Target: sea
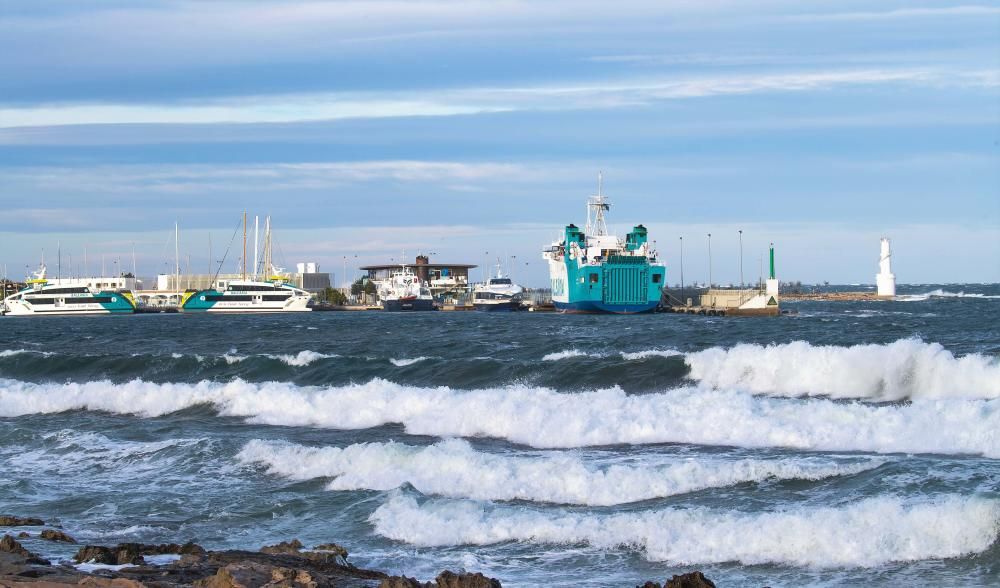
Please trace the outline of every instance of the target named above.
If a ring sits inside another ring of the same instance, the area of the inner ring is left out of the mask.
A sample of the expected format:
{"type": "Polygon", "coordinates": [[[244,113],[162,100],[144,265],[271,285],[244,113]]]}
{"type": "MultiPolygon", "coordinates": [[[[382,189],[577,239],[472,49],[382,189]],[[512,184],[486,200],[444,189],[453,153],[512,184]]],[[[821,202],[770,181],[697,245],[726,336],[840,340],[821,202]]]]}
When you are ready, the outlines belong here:
{"type": "MultiPolygon", "coordinates": [[[[444,569],[484,572],[510,586],[631,586],[699,569],[720,586],[998,586],[1000,574],[1000,285],[901,285],[898,300],[858,302],[784,301],[785,316],[760,319],[665,314],[622,316],[456,312],[415,313],[341,312],[238,316],[160,315],[57,318],[0,318],[0,513],[40,517],[87,544],[194,541],[210,549],[252,549],[297,537],[308,546],[333,541],[347,547],[353,564],[428,580],[444,569]]],[[[26,539],[24,545],[50,559],[69,559],[76,546],[26,539]]]]}

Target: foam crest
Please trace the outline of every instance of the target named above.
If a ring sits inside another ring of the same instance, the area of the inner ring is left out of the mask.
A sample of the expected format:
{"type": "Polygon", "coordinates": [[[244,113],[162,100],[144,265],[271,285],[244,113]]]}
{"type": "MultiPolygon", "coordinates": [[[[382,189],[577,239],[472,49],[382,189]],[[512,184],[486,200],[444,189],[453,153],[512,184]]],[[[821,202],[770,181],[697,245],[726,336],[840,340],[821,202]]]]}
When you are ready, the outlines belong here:
{"type": "Polygon", "coordinates": [[[833,476],[850,475],[878,467],[884,461],[872,460],[845,462],[828,459],[784,459],[780,460],[703,458],[699,459],[660,459],[641,465],[613,465],[601,468],[569,453],[551,454],[541,457],[510,456],[478,452],[465,440],[450,439],[425,447],[416,447],[393,442],[356,444],[343,448],[332,447],[316,448],[281,442],[254,440],[246,444],[237,457],[244,463],[260,463],[267,466],[268,472],[295,480],[329,477],[334,478],[327,487],[332,490],[390,490],[408,483],[424,494],[484,500],[519,500],[597,506],[609,506],[771,478],[816,480],[833,476]]]}
{"type": "Polygon", "coordinates": [[[271,355],[265,355],[269,358],[279,360],[288,365],[294,367],[304,367],[318,360],[336,357],[336,355],[329,355],[316,352],[309,350],[305,350],[293,355],[289,354],[271,355]]]}
{"type": "Polygon", "coordinates": [[[12,350],[4,350],[0,351],[0,357],[10,357],[25,354],[39,355],[47,357],[55,354],[54,353],[34,350],[24,349],[16,349],[12,350]]]}
{"type": "Polygon", "coordinates": [[[430,358],[423,356],[413,358],[405,358],[401,359],[391,358],[389,361],[394,365],[398,367],[404,367],[426,360],[430,358]]]}
{"type": "Polygon", "coordinates": [[[573,358],[582,357],[602,357],[598,354],[593,354],[574,349],[570,349],[545,355],[542,359],[544,361],[556,361],[573,358]]]}
{"type": "Polygon", "coordinates": [[[937,343],[927,343],[914,339],[904,339],[888,344],[857,345],[848,347],[814,345],[801,341],[776,345],[741,344],[728,349],[713,348],[687,355],[685,359],[690,368],[689,378],[714,388],[737,388],[757,393],[783,396],[824,395],[839,398],[858,398],[880,400],[931,398],[1000,398],[1000,360],[979,354],[957,357],[937,343]]]}
{"type": "Polygon", "coordinates": [[[826,399],[792,399],[763,397],[738,391],[680,388],[657,394],[628,395],[618,388],[578,393],[560,393],[544,388],[519,386],[459,392],[446,387],[424,388],[404,386],[379,379],[340,387],[303,387],[281,382],[249,383],[237,379],[227,383],[208,382],[155,384],[146,382],[32,383],[0,379],[0,417],[80,409],[97,410],[153,417],[201,404],[213,404],[222,416],[246,417],[253,423],[359,430],[399,422],[412,434],[452,437],[488,436],[542,448],[671,442],[750,447],[778,446],[811,450],[973,454],[1000,458],[1000,400],[917,400],[897,406],[838,402],[826,399]]]}
{"type": "Polygon", "coordinates": [[[952,292],[941,289],[936,289],[922,294],[900,295],[896,296],[894,300],[901,301],[925,301],[931,298],[960,298],[983,299],[1000,299],[1000,295],[988,295],[980,293],[952,292]]]}
{"type": "Polygon", "coordinates": [[[621,357],[625,360],[630,361],[646,359],[650,357],[672,357],[684,355],[679,351],[671,349],[662,350],[660,349],[653,349],[636,352],[622,352],[621,357]]]}
{"type": "Polygon", "coordinates": [[[512,541],[552,544],[585,544],[604,549],[626,547],[643,551],[648,560],[684,564],[738,562],[749,565],[773,563],[815,567],[872,567],[894,562],[957,557],[982,552],[996,540],[1000,523],[1000,506],[993,500],[948,496],[911,504],[896,497],[870,498],[839,507],[797,508],[776,512],[746,513],[695,508],[633,512],[605,515],[490,506],[469,501],[432,500],[420,505],[414,498],[395,493],[369,517],[378,534],[419,546],[483,545],[512,541]]]}

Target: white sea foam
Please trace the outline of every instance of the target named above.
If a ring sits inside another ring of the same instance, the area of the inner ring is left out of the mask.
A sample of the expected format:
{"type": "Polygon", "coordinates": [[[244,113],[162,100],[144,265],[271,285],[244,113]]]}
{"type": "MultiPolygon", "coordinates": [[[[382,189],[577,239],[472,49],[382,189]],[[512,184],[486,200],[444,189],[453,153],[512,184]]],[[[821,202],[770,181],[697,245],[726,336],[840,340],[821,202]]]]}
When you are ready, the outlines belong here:
{"type": "Polygon", "coordinates": [[[898,301],[925,301],[931,298],[963,298],[986,299],[1000,299],[1000,295],[989,295],[978,293],[967,293],[963,291],[957,292],[952,292],[941,289],[937,289],[921,294],[899,295],[894,298],[898,301]]]}
{"type": "Polygon", "coordinates": [[[171,356],[174,359],[180,359],[184,357],[183,354],[177,353],[172,353],[171,356]]]}
{"type": "Polygon", "coordinates": [[[227,364],[232,365],[241,362],[247,358],[247,356],[237,355],[232,353],[228,353],[221,356],[226,362],[227,364]]]}
{"type": "Polygon", "coordinates": [[[621,357],[626,360],[630,361],[646,359],[650,357],[671,357],[684,355],[679,351],[671,349],[651,349],[637,352],[622,352],[621,357]]]}
{"type": "Polygon", "coordinates": [[[270,473],[298,480],[326,477],[334,478],[327,487],[332,490],[390,490],[408,483],[424,494],[487,500],[522,500],[600,506],[621,504],[771,478],[816,480],[841,475],[851,475],[878,467],[884,460],[867,459],[848,462],[826,458],[757,459],[691,458],[655,459],[641,465],[612,465],[603,468],[586,462],[572,453],[559,453],[538,457],[514,456],[477,452],[464,440],[450,439],[425,447],[416,447],[393,442],[356,444],[343,448],[332,447],[316,448],[281,442],[254,440],[244,446],[238,457],[243,463],[263,463],[270,473]]]}
{"type": "Polygon", "coordinates": [[[398,367],[403,367],[411,365],[429,359],[428,357],[424,356],[413,358],[404,358],[402,359],[390,358],[390,362],[394,365],[398,367]]]}
{"type": "Polygon", "coordinates": [[[601,355],[586,352],[574,349],[570,349],[545,355],[542,359],[544,361],[556,361],[573,358],[582,357],[601,357],[601,355]]]}
{"type": "Polygon", "coordinates": [[[480,545],[514,541],[565,544],[585,543],[604,550],[622,547],[642,550],[648,559],[679,564],[699,564],[737,561],[747,565],[772,563],[819,567],[873,567],[892,562],[955,557],[982,552],[996,540],[1000,524],[1000,507],[995,500],[949,496],[912,504],[895,497],[870,498],[839,507],[795,508],[777,512],[745,513],[697,508],[661,510],[604,515],[490,506],[470,501],[430,500],[421,505],[413,498],[396,493],[369,517],[378,534],[419,546],[480,545]]]}
{"type": "Polygon", "coordinates": [[[40,355],[48,357],[49,356],[54,355],[54,353],[27,349],[15,349],[11,350],[4,350],[0,351],[0,357],[10,357],[25,354],[40,355]]]}
{"type": "Polygon", "coordinates": [[[1000,400],[916,400],[900,405],[876,405],[820,399],[765,398],[745,392],[685,387],[657,394],[629,395],[617,388],[577,393],[559,393],[549,389],[518,385],[495,389],[456,391],[447,387],[423,388],[404,386],[379,379],[340,387],[303,387],[281,382],[249,383],[237,379],[231,382],[167,383],[132,382],[42,383],[0,380],[0,417],[83,409],[154,417],[200,404],[213,404],[223,416],[247,417],[253,423],[360,430],[389,423],[402,423],[409,433],[445,437],[491,436],[542,448],[673,442],[751,447],[776,446],[813,450],[969,454],[1000,458],[1000,400]]]}
{"type": "Polygon", "coordinates": [[[908,398],[1000,398],[1000,359],[979,354],[957,357],[937,343],[927,343],[914,339],[906,339],[883,345],[858,345],[847,347],[814,345],[801,341],[776,345],[741,344],[728,349],[714,348],[686,355],[685,360],[690,367],[690,378],[710,387],[742,389],[757,393],[783,396],[824,395],[840,398],[859,398],[881,400],[896,400],[908,398]]]}
{"type": "Polygon", "coordinates": [[[337,355],[333,355],[323,354],[309,350],[305,350],[293,355],[289,354],[271,355],[265,355],[269,358],[279,360],[292,367],[304,367],[318,360],[323,359],[337,357],[337,355]]]}

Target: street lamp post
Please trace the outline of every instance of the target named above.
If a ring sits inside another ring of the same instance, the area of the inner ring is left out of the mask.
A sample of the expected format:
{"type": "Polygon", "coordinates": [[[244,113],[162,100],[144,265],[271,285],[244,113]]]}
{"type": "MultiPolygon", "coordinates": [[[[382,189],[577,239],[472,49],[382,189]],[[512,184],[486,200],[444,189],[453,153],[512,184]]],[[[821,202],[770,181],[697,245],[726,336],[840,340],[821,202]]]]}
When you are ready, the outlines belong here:
{"type": "Polygon", "coordinates": [[[683,236],[679,237],[680,243],[680,274],[681,292],[681,296],[684,297],[684,284],[683,261],[684,261],[683,254],[683,236]]]}
{"type": "Polygon", "coordinates": [[[711,240],[711,233],[707,233],[708,241],[708,246],[709,268],[709,281],[708,286],[710,290],[713,284],[712,275],[712,263],[711,240]]]}
{"type": "Polygon", "coordinates": [[[741,290],[744,286],[743,263],[742,231],[743,230],[739,230],[739,240],[740,262],[740,278],[741,290]]]}

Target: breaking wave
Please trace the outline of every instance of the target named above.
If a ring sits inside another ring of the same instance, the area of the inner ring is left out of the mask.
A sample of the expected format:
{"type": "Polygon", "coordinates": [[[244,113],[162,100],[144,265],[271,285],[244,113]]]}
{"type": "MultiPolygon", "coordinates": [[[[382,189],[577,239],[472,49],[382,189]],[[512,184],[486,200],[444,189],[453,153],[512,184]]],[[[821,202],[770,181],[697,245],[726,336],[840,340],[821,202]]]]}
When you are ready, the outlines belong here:
{"type": "Polygon", "coordinates": [[[582,357],[601,357],[597,354],[593,354],[574,349],[566,350],[559,352],[550,353],[542,357],[542,361],[556,361],[573,358],[582,357]]]}
{"type": "Polygon", "coordinates": [[[10,357],[19,355],[26,354],[38,355],[47,357],[55,354],[51,352],[40,351],[25,349],[14,349],[12,350],[4,350],[0,351],[0,357],[10,357]]]}
{"type": "Polygon", "coordinates": [[[395,493],[369,517],[379,535],[420,546],[482,545],[513,541],[564,544],[582,543],[604,549],[624,547],[641,550],[649,560],[683,564],[737,562],[750,565],[772,563],[819,567],[872,567],[892,562],[959,557],[984,551],[996,540],[1000,526],[1000,506],[994,500],[948,496],[917,503],[907,503],[896,497],[867,498],[842,507],[798,508],[775,512],[747,513],[696,508],[633,512],[608,515],[541,511],[520,508],[491,506],[469,501],[430,500],[420,505],[414,498],[395,493]]]}
{"type": "Polygon", "coordinates": [[[344,448],[330,447],[316,448],[281,442],[254,440],[246,444],[237,457],[242,463],[263,463],[270,473],[296,480],[330,477],[329,490],[390,490],[408,483],[424,494],[485,500],[524,500],[565,504],[608,506],[658,498],[710,488],[776,478],[817,480],[830,477],[855,474],[876,468],[885,461],[871,459],[846,461],[827,458],[802,459],[732,459],[714,458],[660,459],[641,465],[614,465],[599,467],[571,454],[552,454],[541,457],[511,456],[478,452],[465,440],[450,439],[425,447],[416,447],[394,442],[354,444],[344,448]]]}
{"type": "Polygon", "coordinates": [[[282,382],[249,383],[242,381],[156,384],[137,380],[121,384],[104,381],[81,383],[33,383],[0,379],[0,417],[83,409],[155,417],[202,404],[211,404],[224,416],[243,417],[254,423],[360,430],[390,423],[402,423],[408,433],[444,437],[494,437],[541,448],[575,447],[618,444],[681,443],[751,447],[787,447],[811,450],[970,454],[1000,458],[1000,400],[915,400],[906,404],[881,406],[855,402],[846,403],[825,399],[793,399],[762,397],[741,391],[682,388],[654,394],[628,395],[618,388],[565,394],[548,389],[522,385],[460,392],[447,387],[423,388],[399,385],[379,379],[340,387],[304,387],[282,382]]]}
{"type": "Polygon", "coordinates": [[[336,355],[323,354],[309,350],[305,350],[293,355],[289,354],[273,355],[265,355],[269,358],[279,360],[288,365],[294,367],[301,367],[306,366],[318,360],[336,357],[336,355]]]}
{"type": "Polygon", "coordinates": [[[937,289],[922,294],[900,295],[896,296],[894,300],[901,301],[925,301],[931,298],[960,298],[983,299],[1000,299],[1000,295],[989,295],[978,293],[952,292],[941,289],[937,289]]]}
{"type": "Polygon", "coordinates": [[[408,366],[428,359],[430,358],[423,356],[413,358],[404,358],[402,359],[390,358],[390,362],[394,365],[398,367],[403,367],[408,366]]]}
{"type": "Polygon", "coordinates": [[[776,345],[741,344],[728,349],[714,348],[686,355],[685,361],[690,367],[689,378],[714,388],[736,388],[762,394],[790,396],[823,395],[839,398],[860,398],[884,401],[911,398],[1000,398],[1000,359],[979,354],[957,357],[937,343],[927,343],[914,339],[904,339],[886,345],[820,346],[801,341],[776,345]]]}
{"type": "Polygon", "coordinates": [[[650,357],[673,357],[685,355],[682,352],[670,349],[663,350],[659,349],[652,349],[635,352],[622,352],[620,355],[624,360],[631,361],[646,359],[650,357]]]}

